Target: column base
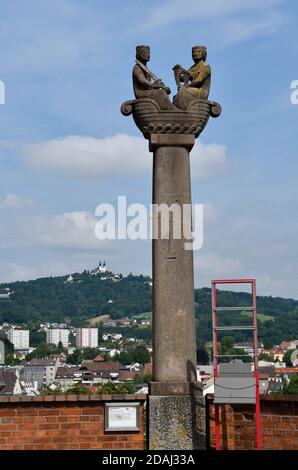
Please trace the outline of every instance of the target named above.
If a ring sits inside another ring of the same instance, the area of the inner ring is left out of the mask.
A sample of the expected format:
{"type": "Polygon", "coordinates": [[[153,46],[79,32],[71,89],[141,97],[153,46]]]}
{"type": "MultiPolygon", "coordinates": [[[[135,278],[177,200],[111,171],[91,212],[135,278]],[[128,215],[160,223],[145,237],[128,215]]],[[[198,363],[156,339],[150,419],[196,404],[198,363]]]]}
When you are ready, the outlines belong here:
{"type": "Polygon", "coordinates": [[[148,399],[148,446],[149,450],[202,450],[206,449],[206,430],[205,407],[205,400],[203,396],[201,383],[159,383],[155,382],[150,384],[150,393],[148,399]]]}

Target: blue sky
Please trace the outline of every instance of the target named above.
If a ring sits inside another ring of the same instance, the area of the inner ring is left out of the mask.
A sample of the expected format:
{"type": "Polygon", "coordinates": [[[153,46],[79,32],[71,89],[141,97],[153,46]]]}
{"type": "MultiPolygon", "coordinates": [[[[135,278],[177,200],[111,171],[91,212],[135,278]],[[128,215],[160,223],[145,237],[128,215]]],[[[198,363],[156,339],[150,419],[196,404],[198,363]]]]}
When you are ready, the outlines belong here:
{"type": "Polygon", "coordinates": [[[205,203],[204,246],[195,255],[195,285],[208,287],[212,278],[235,277],[257,277],[258,293],[298,298],[297,197],[297,130],[298,106],[290,103],[291,82],[298,79],[297,61],[298,37],[297,27],[298,3],[290,0],[190,0],[185,4],[179,0],[127,1],[83,0],[2,0],[0,8],[0,78],[6,85],[6,103],[0,107],[0,282],[19,280],[91,269],[101,259],[105,259],[109,267],[116,272],[151,273],[151,249],[149,241],[118,241],[100,242],[94,237],[95,209],[100,202],[115,203],[118,195],[126,195],[129,202],[151,203],[151,157],[146,143],[130,118],[124,118],[118,111],[122,102],[133,97],[131,82],[135,45],[145,43],[151,46],[151,69],[175,91],[172,67],[175,63],[191,66],[191,46],[202,43],[208,47],[208,61],[212,68],[212,85],[210,98],[221,103],[224,111],[219,119],[210,121],[191,155],[193,203],[205,203]]]}

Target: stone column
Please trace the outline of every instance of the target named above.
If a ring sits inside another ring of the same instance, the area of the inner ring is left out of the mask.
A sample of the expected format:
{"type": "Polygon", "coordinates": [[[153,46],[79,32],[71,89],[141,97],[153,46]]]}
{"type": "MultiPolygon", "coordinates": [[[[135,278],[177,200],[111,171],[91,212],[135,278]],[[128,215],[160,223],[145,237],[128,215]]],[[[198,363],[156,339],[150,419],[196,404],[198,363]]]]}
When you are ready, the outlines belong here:
{"type": "Polygon", "coordinates": [[[181,219],[175,219],[177,234],[181,233],[181,238],[174,238],[173,224],[169,226],[169,236],[163,240],[161,236],[161,213],[157,212],[153,219],[153,233],[157,233],[157,238],[153,240],[153,381],[150,385],[149,406],[149,449],[170,450],[205,448],[205,421],[204,407],[200,384],[196,383],[196,346],[194,298],[193,251],[185,248],[185,243],[190,241],[184,237],[183,226],[191,226],[190,212],[183,212],[183,205],[191,205],[191,191],[189,153],[195,141],[194,135],[163,135],[153,134],[150,138],[150,149],[153,153],[153,204],[159,206],[163,204],[169,208],[174,204],[180,208],[181,219]]]}
{"type": "Polygon", "coordinates": [[[196,380],[194,372],[196,364],[196,349],[194,303],[193,254],[192,250],[185,250],[185,241],[182,224],[184,220],[189,226],[192,221],[183,219],[183,204],[191,205],[191,197],[189,153],[194,143],[194,135],[152,135],[150,141],[150,149],[154,152],[153,161],[153,204],[159,206],[164,203],[169,208],[173,205],[180,209],[181,219],[177,213],[176,225],[180,225],[177,232],[182,234],[180,239],[173,239],[173,226],[170,226],[168,239],[162,239],[160,231],[161,225],[161,213],[152,220],[159,238],[153,240],[153,339],[154,343],[153,352],[153,376],[155,382],[185,383],[196,380]]]}
{"type": "MultiPolygon", "coordinates": [[[[196,382],[196,349],[194,299],[193,250],[185,250],[185,242],[191,242],[173,231],[173,224],[170,224],[169,233],[163,238],[160,230],[156,231],[158,236],[153,241],[153,381],[149,386],[148,409],[148,449],[153,450],[189,450],[205,448],[205,407],[201,383],[196,382]]],[[[189,154],[195,141],[207,124],[210,116],[219,117],[221,109],[219,104],[202,99],[193,98],[185,111],[174,108],[165,110],[152,98],[141,98],[121,104],[121,112],[126,116],[132,115],[137,126],[149,142],[149,148],[153,155],[153,203],[159,206],[163,204],[169,209],[174,204],[181,208],[186,204],[191,204],[191,193],[189,159],[189,154]]],[[[180,235],[187,224],[191,226],[191,216],[189,211],[187,221],[176,222],[175,229],[180,228],[180,235]]],[[[155,212],[152,226],[156,228],[161,218],[159,214],[155,212]]],[[[183,215],[188,213],[181,210],[183,215]]]]}

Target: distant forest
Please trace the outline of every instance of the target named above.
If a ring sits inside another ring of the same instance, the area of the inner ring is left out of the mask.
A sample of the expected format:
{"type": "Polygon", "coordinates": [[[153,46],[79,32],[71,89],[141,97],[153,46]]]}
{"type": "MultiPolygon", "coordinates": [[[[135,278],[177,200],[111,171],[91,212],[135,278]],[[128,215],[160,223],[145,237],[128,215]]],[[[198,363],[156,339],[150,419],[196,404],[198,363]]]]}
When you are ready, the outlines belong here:
{"type": "MultiPolygon", "coordinates": [[[[101,279],[106,276],[93,276],[86,272],[73,274],[74,283],[66,282],[67,276],[43,278],[31,281],[0,284],[0,292],[9,286],[13,293],[9,300],[0,299],[0,323],[7,322],[21,324],[27,324],[30,328],[38,322],[51,322],[66,323],[75,326],[88,325],[88,319],[105,314],[114,319],[136,316],[134,315],[152,311],[152,289],[149,277],[128,275],[117,282],[112,280],[112,274],[106,279],[101,279]]],[[[285,339],[298,339],[298,300],[267,296],[258,296],[257,301],[259,333],[259,339],[266,342],[268,346],[279,343],[285,339]]],[[[195,304],[197,336],[199,345],[203,345],[207,341],[212,340],[211,292],[209,288],[195,289],[195,304]]],[[[247,293],[239,293],[228,291],[219,291],[218,300],[221,306],[250,306],[251,296],[247,293]]],[[[220,314],[221,325],[240,325],[249,324],[251,320],[247,312],[229,312],[220,314]]],[[[250,338],[250,333],[241,332],[234,335],[236,341],[244,341],[250,338]]]]}

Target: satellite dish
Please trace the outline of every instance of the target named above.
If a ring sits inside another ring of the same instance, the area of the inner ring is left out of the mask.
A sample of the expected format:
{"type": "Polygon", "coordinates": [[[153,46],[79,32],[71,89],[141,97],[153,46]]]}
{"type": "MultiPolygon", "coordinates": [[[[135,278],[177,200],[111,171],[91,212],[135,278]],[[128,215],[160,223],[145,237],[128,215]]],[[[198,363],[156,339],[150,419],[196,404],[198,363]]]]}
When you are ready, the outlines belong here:
{"type": "Polygon", "coordinates": [[[236,359],[232,359],[229,363],[231,364],[235,364],[242,365],[243,364],[243,360],[238,358],[234,358],[236,359]]]}
{"type": "Polygon", "coordinates": [[[291,361],[293,365],[297,362],[298,364],[298,349],[297,349],[293,351],[291,355],[290,360],[291,361]]]}

